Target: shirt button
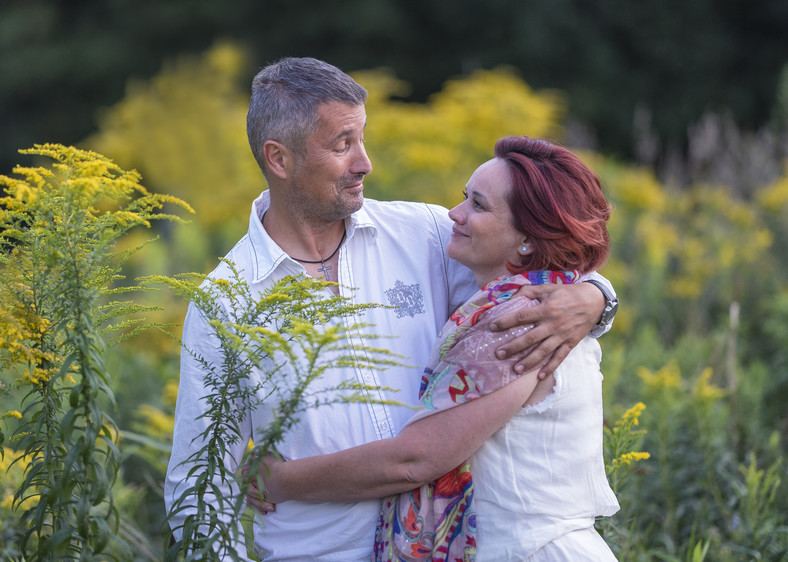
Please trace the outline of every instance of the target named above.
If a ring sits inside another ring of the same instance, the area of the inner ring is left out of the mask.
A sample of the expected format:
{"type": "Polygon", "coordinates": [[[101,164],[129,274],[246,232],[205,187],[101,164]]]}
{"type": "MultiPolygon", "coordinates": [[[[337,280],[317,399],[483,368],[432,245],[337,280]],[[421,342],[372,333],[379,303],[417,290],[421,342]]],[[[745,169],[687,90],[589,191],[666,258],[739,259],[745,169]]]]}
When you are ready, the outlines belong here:
{"type": "Polygon", "coordinates": [[[380,425],[380,429],[383,430],[387,430],[388,428],[388,424],[386,422],[382,422],[380,425]]]}
{"type": "Polygon", "coordinates": [[[368,374],[364,377],[364,378],[366,382],[371,382],[372,380],[372,375],[368,374]]]}

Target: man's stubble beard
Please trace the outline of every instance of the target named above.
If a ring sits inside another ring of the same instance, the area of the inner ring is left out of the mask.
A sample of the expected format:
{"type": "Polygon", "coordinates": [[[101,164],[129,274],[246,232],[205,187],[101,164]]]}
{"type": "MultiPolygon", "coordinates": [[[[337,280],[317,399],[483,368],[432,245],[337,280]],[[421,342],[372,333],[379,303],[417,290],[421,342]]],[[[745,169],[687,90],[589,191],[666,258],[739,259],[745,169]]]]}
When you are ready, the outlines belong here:
{"type": "MultiPolygon", "coordinates": [[[[335,197],[328,199],[317,199],[308,195],[308,191],[301,188],[300,184],[297,180],[295,186],[288,192],[286,201],[289,209],[310,224],[321,225],[331,224],[338,221],[343,220],[363,207],[363,192],[356,197],[350,198],[343,196],[343,187],[333,186],[335,197]]],[[[339,185],[352,185],[358,181],[341,181],[339,185]]]]}

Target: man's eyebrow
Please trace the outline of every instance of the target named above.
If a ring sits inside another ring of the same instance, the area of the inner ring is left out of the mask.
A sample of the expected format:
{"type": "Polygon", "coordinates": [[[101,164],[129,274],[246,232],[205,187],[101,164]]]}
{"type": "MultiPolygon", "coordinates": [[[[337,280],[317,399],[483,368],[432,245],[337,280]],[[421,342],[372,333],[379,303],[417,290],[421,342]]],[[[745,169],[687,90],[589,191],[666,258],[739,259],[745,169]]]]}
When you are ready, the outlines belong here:
{"type": "Polygon", "coordinates": [[[341,131],[331,139],[331,142],[335,142],[340,140],[346,137],[352,136],[355,132],[355,129],[349,128],[341,131]]]}
{"type": "MultiPolygon", "coordinates": [[[[333,142],[340,140],[344,137],[351,136],[356,130],[352,127],[341,130],[337,135],[330,140],[333,142]]],[[[367,123],[366,119],[362,127],[362,133],[365,131],[367,123]]]]}

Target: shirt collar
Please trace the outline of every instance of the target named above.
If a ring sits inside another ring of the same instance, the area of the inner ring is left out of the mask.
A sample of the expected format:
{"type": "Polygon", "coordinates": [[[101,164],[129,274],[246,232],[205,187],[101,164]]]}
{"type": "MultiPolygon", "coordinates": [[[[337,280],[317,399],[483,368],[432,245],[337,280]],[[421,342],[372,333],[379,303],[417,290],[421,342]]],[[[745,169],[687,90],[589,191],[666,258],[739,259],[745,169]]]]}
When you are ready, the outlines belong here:
{"type": "MultiPolygon", "coordinates": [[[[260,282],[271,276],[283,261],[293,261],[273,240],[265,230],[262,224],[263,216],[270,206],[270,192],[266,190],[252,202],[248,234],[251,245],[252,276],[254,282],[260,282]]],[[[377,228],[364,207],[345,219],[348,240],[352,239],[356,231],[368,231],[373,238],[377,238],[377,228]]]]}

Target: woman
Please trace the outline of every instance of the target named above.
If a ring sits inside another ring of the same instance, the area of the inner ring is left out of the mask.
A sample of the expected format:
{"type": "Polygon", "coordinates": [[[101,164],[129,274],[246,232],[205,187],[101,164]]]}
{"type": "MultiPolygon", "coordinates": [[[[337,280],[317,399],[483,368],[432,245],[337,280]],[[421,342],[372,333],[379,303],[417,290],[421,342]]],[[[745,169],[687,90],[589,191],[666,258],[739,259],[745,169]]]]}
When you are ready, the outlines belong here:
{"type": "MultiPolygon", "coordinates": [[[[514,294],[525,283],[573,283],[605,262],[610,248],[606,225],[610,212],[597,178],[572,152],[542,140],[512,136],[497,141],[494,158],[478,168],[468,182],[464,201],[448,213],[455,225],[446,253],[473,271],[481,290],[452,315],[437,340],[423,379],[421,399],[424,406],[398,436],[324,456],[270,464],[270,477],[265,485],[265,499],[276,503],[292,499],[311,501],[351,501],[391,495],[383,501],[375,548],[376,560],[531,560],[535,561],[616,560],[593,526],[595,517],[613,515],[619,507],[605,476],[602,449],[601,353],[595,340],[587,337],[573,350],[554,374],[540,382],[535,371],[517,377],[512,370],[513,361],[498,361],[493,354],[501,336],[488,330],[488,324],[500,315],[535,302],[514,294]]],[[[261,503],[250,494],[250,504],[262,509],[261,503]]]]}

